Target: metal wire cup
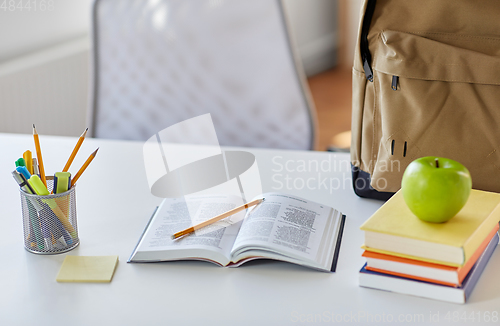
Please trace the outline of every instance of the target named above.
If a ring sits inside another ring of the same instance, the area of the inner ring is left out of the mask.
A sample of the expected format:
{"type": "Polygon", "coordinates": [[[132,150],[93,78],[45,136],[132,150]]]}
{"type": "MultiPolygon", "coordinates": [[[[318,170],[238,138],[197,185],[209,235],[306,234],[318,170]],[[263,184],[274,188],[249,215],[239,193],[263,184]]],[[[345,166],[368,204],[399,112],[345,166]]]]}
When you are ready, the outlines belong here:
{"type": "MultiPolygon", "coordinates": [[[[79,245],[76,208],[76,186],[61,194],[54,194],[43,196],[28,194],[20,189],[23,220],[24,244],[27,251],[38,254],[57,254],[66,252],[71,250],[79,245]]],[[[53,177],[47,177],[47,186],[50,191],[53,187],[53,177]]]]}

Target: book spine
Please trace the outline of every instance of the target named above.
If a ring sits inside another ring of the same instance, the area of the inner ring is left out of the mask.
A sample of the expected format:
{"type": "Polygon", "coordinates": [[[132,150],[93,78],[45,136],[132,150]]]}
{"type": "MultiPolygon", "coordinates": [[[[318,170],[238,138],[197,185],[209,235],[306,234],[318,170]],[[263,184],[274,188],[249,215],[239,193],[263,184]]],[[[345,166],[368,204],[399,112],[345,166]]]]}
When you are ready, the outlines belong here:
{"type": "Polygon", "coordinates": [[[331,272],[335,272],[341,245],[342,236],[343,234],[346,217],[346,215],[342,215],[338,233],[337,244],[336,242],[334,256],[332,261],[332,265],[330,270],[331,272]]]}
{"type": "Polygon", "coordinates": [[[498,232],[492,239],[488,245],[482,256],[480,257],[471,271],[464,281],[466,284],[464,287],[465,295],[466,300],[470,295],[474,287],[486,266],[488,262],[496,248],[499,241],[498,232]]]}

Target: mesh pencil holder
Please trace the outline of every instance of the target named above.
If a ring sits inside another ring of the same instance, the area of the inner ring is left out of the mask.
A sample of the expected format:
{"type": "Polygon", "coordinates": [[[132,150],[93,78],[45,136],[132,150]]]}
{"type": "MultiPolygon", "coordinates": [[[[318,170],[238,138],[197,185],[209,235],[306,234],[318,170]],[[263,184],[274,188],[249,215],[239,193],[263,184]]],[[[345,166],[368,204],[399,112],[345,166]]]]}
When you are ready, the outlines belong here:
{"type": "MultiPolygon", "coordinates": [[[[66,252],[71,250],[79,245],[76,208],[76,197],[75,186],[63,193],[44,196],[32,195],[20,190],[23,221],[24,243],[25,249],[32,253],[41,254],[57,254],[66,252]]],[[[47,177],[47,188],[52,191],[53,183],[53,177],[47,177]]]]}

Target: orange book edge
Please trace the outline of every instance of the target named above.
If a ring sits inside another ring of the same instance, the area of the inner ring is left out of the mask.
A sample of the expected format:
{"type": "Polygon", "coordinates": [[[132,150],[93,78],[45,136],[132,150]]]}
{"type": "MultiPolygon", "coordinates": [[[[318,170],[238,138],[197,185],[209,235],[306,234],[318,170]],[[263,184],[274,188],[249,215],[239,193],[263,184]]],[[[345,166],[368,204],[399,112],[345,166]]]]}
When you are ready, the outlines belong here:
{"type": "Polygon", "coordinates": [[[374,252],[366,250],[362,255],[364,257],[385,260],[403,263],[444,270],[452,271],[456,271],[458,276],[459,284],[443,282],[437,280],[424,278],[416,276],[384,270],[367,266],[366,269],[378,272],[420,280],[451,286],[456,286],[460,285],[483,252],[495,234],[499,229],[499,224],[496,224],[471,257],[462,267],[456,267],[413,259],[406,258],[374,252]]]}

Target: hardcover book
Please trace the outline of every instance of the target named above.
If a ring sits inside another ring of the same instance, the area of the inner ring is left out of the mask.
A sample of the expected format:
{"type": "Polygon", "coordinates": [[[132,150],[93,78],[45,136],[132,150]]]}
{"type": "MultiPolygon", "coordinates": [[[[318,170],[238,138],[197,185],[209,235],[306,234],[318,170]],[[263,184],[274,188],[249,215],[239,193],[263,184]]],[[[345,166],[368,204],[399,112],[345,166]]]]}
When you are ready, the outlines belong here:
{"type": "Polygon", "coordinates": [[[414,259],[403,258],[395,256],[377,253],[375,252],[365,251],[362,256],[366,258],[367,264],[366,269],[368,270],[410,278],[452,286],[460,286],[463,281],[473,266],[484,251],[491,240],[496,234],[499,229],[498,223],[491,231],[480,246],[469,260],[462,267],[457,267],[427,262],[414,259]]]}
{"type": "Polygon", "coordinates": [[[480,276],[497,246],[499,242],[499,237],[497,233],[493,236],[486,249],[476,262],[460,287],[452,287],[444,285],[412,279],[371,271],[366,269],[366,265],[360,270],[359,277],[359,286],[382,290],[428,298],[456,303],[465,303],[472,291],[480,276]]]}
{"type": "Polygon", "coordinates": [[[418,258],[429,259],[444,264],[455,266],[461,266],[467,262],[493,228],[500,220],[500,194],[473,189],[466,204],[458,214],[446,223],[431,223],[420,220],[408,209],[400,190],[361,226],[361,230],[365,231],[365,248],[412,256],[418,258]]]}

